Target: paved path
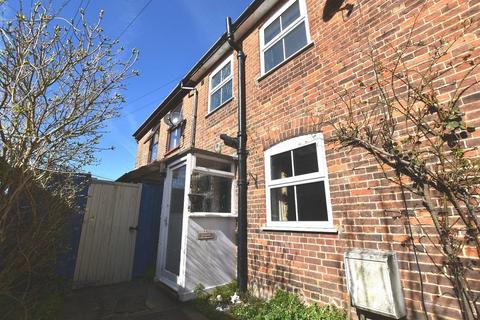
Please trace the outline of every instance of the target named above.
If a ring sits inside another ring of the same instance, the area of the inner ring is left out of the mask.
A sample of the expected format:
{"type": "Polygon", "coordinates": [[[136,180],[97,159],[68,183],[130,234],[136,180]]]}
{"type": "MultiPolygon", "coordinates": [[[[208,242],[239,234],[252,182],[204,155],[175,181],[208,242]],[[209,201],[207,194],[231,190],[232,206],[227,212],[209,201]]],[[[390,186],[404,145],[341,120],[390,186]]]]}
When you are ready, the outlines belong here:
{"type": "Polygon", "coordinates": [[[150,282],[137,281],[114,285],[74,290],[66,297],[64,306],[57,318],[59,320],[160,320],[208,320],[206,318],[194,310],[190,306],[181,303],[173,298],[167,293],[150,282]]]}

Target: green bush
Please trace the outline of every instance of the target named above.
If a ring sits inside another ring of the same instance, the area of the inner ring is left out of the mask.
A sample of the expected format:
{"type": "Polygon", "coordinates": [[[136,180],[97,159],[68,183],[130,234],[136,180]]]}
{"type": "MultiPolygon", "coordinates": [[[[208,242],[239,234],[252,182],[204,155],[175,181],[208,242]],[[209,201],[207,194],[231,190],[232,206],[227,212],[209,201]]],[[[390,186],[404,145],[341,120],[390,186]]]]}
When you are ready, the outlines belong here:
{"type": "Polygon", "coordinates": [[[272,299],[265,303],[246,304],[238,305],[232,308],[231,312],[236,318],[244,320],[346,320],[346,313],[332,305],[327,305],[320,307],[315,304],[308,306],[301,301],[298,295],[281,290],[278,290],[272,299]]]}
{"type": "Polygon", "coordinates": [[[209,298],[209,294],[205,291],[205,288],[203,284],[197,284],[197,285],[194,289],[195,297],[196,295],[196,300],[198,300],[203,301],[208,299],[209,298]]]}
{"type": "Polygon", "coordinates": [[[199,310],[207,314],[213,319],[261,320],[347,320],[346,313],[342,310],[332,305],[327,305],[320,307],[316,304],[306,305],[297,294],[287,292],[283,290],[278,290],[275,294],[273,298],[268,301],[257,298],[248,293],[241,297],[242,303],[235,304],[231,304],[230,297],[236,293],[236,283],[233,282],[227,285],[217,288],[210,294],[205,292],[203,286],[199,285],[195,291],[197,298],[196,305],[199,310]],[[227,311],[225,312],[217,312],[217,306],[227,311]]]}
{"type": "Polygon", "coordinates": [[[206,315],[208,319],[213,320],[237,320],[233,316],[228,313],[215,310],[219,305],[221,306],[227,304],[229,297],[235,293],[236,285],[236,281],[221,287],[216,288],[215,290],[210,293],[207,292],[202,284],[199,284],[195,287],[194,292],[197,300],[193,301],[193,305],[197,310],[206,315]],[[220,302],[215,298],[220,294],[224,302],[220,302]]]}
{"type": "Polygon", "coordinates": [[[218,287],[213,290],[211,294],[211,299],[217,299],[218,296],[221,296],[222,300],[221,302],[224,303],[229,303],[230,301],[230,297],[234,295],[237,291],[237,286],[236,281],[232,281],[232,282],[223,286],[218,287]]]}

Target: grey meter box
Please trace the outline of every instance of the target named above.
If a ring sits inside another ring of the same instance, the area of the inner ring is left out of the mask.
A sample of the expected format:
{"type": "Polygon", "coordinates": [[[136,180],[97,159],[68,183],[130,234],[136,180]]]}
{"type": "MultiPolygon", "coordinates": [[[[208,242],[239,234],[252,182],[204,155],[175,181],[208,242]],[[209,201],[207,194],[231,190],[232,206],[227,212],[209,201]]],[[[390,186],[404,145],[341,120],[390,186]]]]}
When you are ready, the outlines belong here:
{"type": "Polygon", "coordinates": [[[367,311],[396,319],[404,317],[406,313],[403,295],[395,252],[388,252],[360,249],[354,249],[345,253],[345,266],[348,290],[352,300],[352,305],[359,309],[367,311]]]}

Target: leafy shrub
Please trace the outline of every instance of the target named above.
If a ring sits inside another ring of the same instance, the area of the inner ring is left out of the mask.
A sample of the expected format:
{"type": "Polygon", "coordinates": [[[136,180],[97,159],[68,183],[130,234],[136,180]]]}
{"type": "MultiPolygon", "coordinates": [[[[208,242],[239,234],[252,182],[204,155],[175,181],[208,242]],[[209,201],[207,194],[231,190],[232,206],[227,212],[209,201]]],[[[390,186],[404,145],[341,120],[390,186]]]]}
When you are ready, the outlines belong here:
{"type": "MultiPolygon", "coordinates": [[[[231,283],[224,286],[216,288],[215,290],[210,293],[207,292],[202,284],[199,284],[195,287],[194,292],[196,296],[196,299],[193,303],[194,307],[199,311],[205,315],[211,320],[237,320],[233,316],[228,313],[219,311],[216,309],[220,306],[223,306],[228,303],[229,295],[232,288],[236,288],[236,282],[231,283]],[[216,298],[220,294],[222,298],[219,302],[216,298]]],[[[232,295],[236,292],[233,290],[232,295]]]]}
{"type": "Polygon", "coordinates": [[[221,297],[221,299],[219,302],[228,304],[230,300],[230,297],[237,293],[237,285],[236,281],[233,281],[223,286],[218,287],[213,290],[211,294],[211,299],[214,299],[218,301],[217,298],[221,297]]]}
{"type": "Polygon", "coordinates": [[[318,307],[317,305],[318,311],[318,319],[335,320],[343,320],[347,319],[347,315],[345,311],[336,307],[337,306],[331,305],[325,305],[322,307],[318,307]]]}
{"type": "Polygon", "coordinates": [[[346,313],[342,310],[332,305],[326,305],[321,307],[315,304],[307,305],[303,302],[297,294],[287,292],[283,290],[278,290],[275,294],[273,298],[267,301],[257,298],[248,293],[241,297],[243,302],[231,304],[231,297],[236,294],[236,281],[227,285],[217,288],[211,293],[207,293],[202,285],[198,285],[195,291],[197,298],[196,304],[198,309],[203,312],[208,314],[212,319],[264,320],[347,320],[346,313]],[[222,310],[226,312],[217,311],[222,310]]]}
{"type": "Polygon", "coordinates": [[[203,284],[197,284],[197,285],[194,289],[195,297],[196,295],[197,300],[202,300],[200,301],[207,300],[209,296],[209,295],[205,290],[205,288],[203,284]]]}
{"type": "Polygon", "coordinates": [[[346,313],[332,305],[327,305],[320,307],[315,304],[308,306],[301,301],[298,295],[281,290],[278,290],[272,299],[267,302],[262,304],[260,303],[239,305],[234,307],[231,312],[239,319],[246,320],[346,320],[346,313]]]}

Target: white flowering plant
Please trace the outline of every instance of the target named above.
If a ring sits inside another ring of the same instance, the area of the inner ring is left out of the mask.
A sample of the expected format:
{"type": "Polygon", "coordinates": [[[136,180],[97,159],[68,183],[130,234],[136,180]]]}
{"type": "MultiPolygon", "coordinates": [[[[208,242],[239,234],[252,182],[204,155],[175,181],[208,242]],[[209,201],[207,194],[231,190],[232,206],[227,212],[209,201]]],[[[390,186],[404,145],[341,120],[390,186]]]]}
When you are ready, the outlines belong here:
{"type": "Polygon", "coordinates": [[[345,311],[333,305],[325,305],[321,307],[315,304],[308,305],[304,303],[299,295],[282,290],[278,290],[272,298],[268,301],[257,298],[248,293],[244,295],[239,295],[237,291],[236,283],[233,282],[229,284],[215,289],[209,294],[202,285],[197,286],[197,308],[204,313],[211,319],[226,320],[258,320],[271,319],[294,320],[346,320],[347,318],[345,311]]]}

